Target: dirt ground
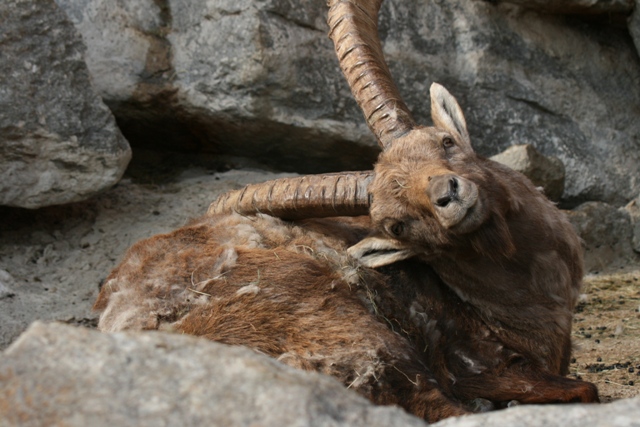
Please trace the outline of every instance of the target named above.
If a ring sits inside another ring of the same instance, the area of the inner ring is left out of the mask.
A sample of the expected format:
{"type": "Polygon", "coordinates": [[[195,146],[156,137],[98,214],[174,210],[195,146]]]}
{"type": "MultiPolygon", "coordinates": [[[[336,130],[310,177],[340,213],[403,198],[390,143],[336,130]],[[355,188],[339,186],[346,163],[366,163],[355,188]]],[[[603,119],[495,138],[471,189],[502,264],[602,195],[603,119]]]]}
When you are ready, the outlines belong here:
{"type": "Polygon", "coordinates": [[[584,293],[577,307],[574,319],[573,337],[575,345],[574,359],[570,369],[571,374],[596,384],[603,402],[640,395],[640,266],[628,266],[618,271],[602,274],[586,276],[584,293]]]}

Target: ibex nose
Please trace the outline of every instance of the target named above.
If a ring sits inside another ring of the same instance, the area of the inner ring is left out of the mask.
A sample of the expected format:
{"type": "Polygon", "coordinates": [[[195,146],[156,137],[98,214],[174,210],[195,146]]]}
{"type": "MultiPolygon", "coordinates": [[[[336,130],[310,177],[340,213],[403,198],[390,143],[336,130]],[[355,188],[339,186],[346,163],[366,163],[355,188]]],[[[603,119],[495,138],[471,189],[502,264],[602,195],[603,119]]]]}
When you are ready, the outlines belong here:
{"type": "Polygon", "coordinates": [[[435,177],[430,181],[429,190],[432,201],[435,199],[435,205],[442,208],[447,206],[452,201],[458,199],[458,193],[459,183],[457,178],[452,175],[444,175],[435,177]]]}

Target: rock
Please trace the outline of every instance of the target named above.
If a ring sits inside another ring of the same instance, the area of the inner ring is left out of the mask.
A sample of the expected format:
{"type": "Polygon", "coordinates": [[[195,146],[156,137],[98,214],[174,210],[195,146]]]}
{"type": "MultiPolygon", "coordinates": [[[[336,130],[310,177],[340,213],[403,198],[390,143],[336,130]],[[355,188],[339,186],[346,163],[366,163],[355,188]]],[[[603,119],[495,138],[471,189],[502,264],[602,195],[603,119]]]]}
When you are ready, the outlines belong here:
{"type": "Polygon", "coordinates": [[[123,173],[131,155],[129,146],[117,128],[113,117],[92,88],[83,58],[84,47],[78,33],[52,0],[7,0],[0,3],[0,122],[0,204],[19,207],[34,208],[83,200],[115,184],[123,173]]]}
{"type": "Polygon", "coordinates": [[[634,8],[634,0],[565,0],[561,1],[553,0],[498,0],[502,2],[516,4],[546,13],[566,13],[589,14],[610,14],[617,13],[628,14],[632,12],[634,8]]]}
{"type": "Polygon", "coordinates": [[[543,188],[545,193],[550,200],[557,201],[561,199],[564,189],[565,170],[562,162],[556,157],[547,157],[538,152],[532,145],[526,144],[510,147],[502,153],[491,157],[491,159],[507,166],[525,175],[537,186],[543,188]]]}
{"type": "Polygon", "coordinates": [[[628,213],[630,218],[632,230],[632,246],[634,251],[640,253],[640,196],[635,199],[625,206],[625,209],[628,213]]]}
{"type": "MultiPolygon", "coordinates": [[[[506,4],[493,5],[487,2],[456,2],[437,2],[421,8],[408,3],[393,8],[393,22],[385,25],[387,50],[393,74],[398,75],[401,88],[409,83],[401,74],[412,76],[405,67],[421,67],[428,77],[449,87],[458,98],[467,117],[472,139],[481,155],[495,154],[510,145],[531,144],[546,155],[558,157],[566,167],[564,202],[567,207],[589,200],[600,200],[620,205],[636,195],[639,183],[634,177],[640,173],[639,122],[631,117],[630,105],[640,105],[640,85],[637,92],[628,77],[640,78],[640,66],[637,54],[627,34],[614,28],[585,23],[577,19],[536,13],[506,4]],[[614,57],[608,54],[607,39],[619,47],[614,57]],[[430,18],[415,18],[428,12],[430,18]]],[[[414,107],[422,102],[417,88],[405,92],[408,103],[414,107]]]]}
{"type": "Polygon", "coordinates": [[[331,378],[316,373],[296,370],[245,348],[228,346],[198,338],[154,332],[122,333],[109,335],[86,329],[57,324],[37,323],[31,326],[0,358],[0,426],[46,426],[53,425],[110,427],[116,425],[157,426],[203,426],[207,425],[234,426],[425,426],[424,422],[395,407],[377,407],[331,378]]]}
{"type": "Polygon", "coordinates": [[[512,426],[533,427],[582,427],[586,425],[590,427],[635,427],[639,425],[640,413],[640,397],[616,401],[615,403],[586,405],[582,404],[566,405],[548,405],[543,407],[538,405],[522,405],[504,410],[460,418],[447,419],[432,425],[439,427],[508,427],[512,426]]]}
{"type": "Polygon", "coordinates": [[[170,57],[166,49],[161,53],[166,33],[163,18],[162,2],[150,0],[122,1],[99,1],[55,0],[59,7],[64,10],[90,48],[85,52],[85,60],[90,73],[93,78],[95,90],[105,99],[112,103],[129,100],[133,98],[141,80],[152,78],[162,78],[162,72],[167,71],[171,65],[166,63],[170,57]]]}
{"type": "Polygon", "coordinates": [[[15,284],[15,279],[5,270],[0,269],[0,300],[13,297],[16,294],[12,290],[15,284]]]}
{"type": "Polygon", "coordinates": [[[629,32],[632,38],[636,48],[636,49],[640,55],[640,0],[634,0],[635,6],[633,13],[629,16],[628,21],[628,26],[629,32]]]}
{"type": "Polygon", "coordinates": [[[140,0],[114,3],[106,0],[56,0],[68,13],[93,53],[87,57],[88,66],[105,101],[113,111],[123,132],[136,148],[199,152],[256,158],[263,163],[283,170],[312,172],[369,168],[377,156],[377,146],[368,130],[339,70],[331,43],[327,37],[325,2],[318,0],[220,1],[208,3],[140,0]],[[345,124],[345,116],[355,119],[345,124]]]}
{"type": "MultiPolygon", "coordinates": [[[[125,425],[148,426],[221,425],[232,427],[253,425],[270,426],[427,426],[424,422],[395,407],[377,407],[331,378],[312,372],[296,370],[243,347],[228,346],[198,338],[158,332],[119,333],[110,335],[83,328],[36,322],[0,356],[0,426],[102,426],[125,425]]],[[[445,420],[433,425],[444,427],[498,426],[549,427],[598,426],[617,427],[636,426],[640,415],[640,397],[600,405],[522,405],[499,411],[445,420]]]]}
{"type": "MultiPolygon", "coordinates": [[[[200,153],[199,158],[223,154],[249,157],[278,169],[303,173],[368,168],[377,155],[377,147],[341,75],[327,33],[325,0],[284,0],[193,2],[134,0],[127,2],[57,0],[70,16],[95,56],[87,58],[93,78],[129,140],[138,148],[200,153]]],[[[453,0],[426,3],[386,0],[381,8],[380,33],[392,73],[415,116],[424,123],[429,111],[428,86],[435,80],[447,86],[462,104],[476,149],[483,155],[495,154],[512,145],[529,144],[547,155],[559,157],[567,169],[564,204],[574,206],[586,200],[599,200],[620,205],[640,193],[640,125],[635,112],[640,109],[640,60],[627,30],[605,23],[530,11],[516,5],[482,1],[453,0]]],[[[594,2],[588,4],[626,4],[624,0],[594,2]]]]}
{"type": "Polygon", "coordinates": [[[619,208],[600,202],[587,202],[568,212],[569,219],[584,242],[585,248],[584,260],[585,260],[585,272],[601,271],[605,268],[610,268],[623,265],[633,261],[637,261],[637,257],[632,248],[632,228],[630,216],[626,208],[619,208]]]}

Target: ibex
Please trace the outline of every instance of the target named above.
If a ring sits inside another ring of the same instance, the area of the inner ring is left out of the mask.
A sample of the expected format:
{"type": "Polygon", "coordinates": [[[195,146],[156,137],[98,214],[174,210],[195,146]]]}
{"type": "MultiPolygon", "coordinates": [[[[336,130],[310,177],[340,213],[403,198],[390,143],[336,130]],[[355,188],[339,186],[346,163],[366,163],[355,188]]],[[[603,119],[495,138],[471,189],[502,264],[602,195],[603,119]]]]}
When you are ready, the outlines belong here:
{"type": "Polygon", "coordinates": [[[330,374],[378,404],[396,404],[429,421],[469,412],[464,403],[480,397],[497,403],[515,400],[526,403],[599,401],[595,385],[566,378],[571,350],[571,321],[582,278],[581,243],[563,214],[522,175],[473,153],[464,117],[458,103],[444,88],[434,83],[430,90],[433,127],[417,126],[392,81],[377,36],[377,16],[381,0],[331,0],[328,23],[342,70],[383,150],[373,172],[355,172],[281,179],[228,193],[212,204],[207,215],[178,230],[137,243],[106,280],[94,308],[103,310],[98,327],[105,332],[127,329],[167,329],[249,347],[292,366],[330,374]]]}

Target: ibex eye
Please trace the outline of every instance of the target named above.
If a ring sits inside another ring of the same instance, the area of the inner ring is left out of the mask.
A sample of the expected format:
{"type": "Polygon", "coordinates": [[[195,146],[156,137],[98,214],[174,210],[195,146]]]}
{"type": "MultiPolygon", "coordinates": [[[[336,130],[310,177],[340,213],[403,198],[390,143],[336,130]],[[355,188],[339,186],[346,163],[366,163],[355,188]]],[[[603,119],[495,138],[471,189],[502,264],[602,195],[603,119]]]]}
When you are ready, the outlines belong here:
{"type": "Polygon", "coordinates": [[[404,230],[404,223],[402,222],[395,222],[388,227],[388,231],[393,235],[397,237],[399,237],[403,234],[404,230]]]}
{"type": "Polygon", "coordinates": [[[444,148],[450,148],[454,146],[455,144],[454,140],[450,137],[445,137],[442,143],[444,148]]]}

